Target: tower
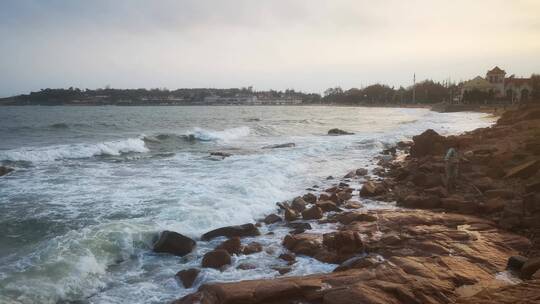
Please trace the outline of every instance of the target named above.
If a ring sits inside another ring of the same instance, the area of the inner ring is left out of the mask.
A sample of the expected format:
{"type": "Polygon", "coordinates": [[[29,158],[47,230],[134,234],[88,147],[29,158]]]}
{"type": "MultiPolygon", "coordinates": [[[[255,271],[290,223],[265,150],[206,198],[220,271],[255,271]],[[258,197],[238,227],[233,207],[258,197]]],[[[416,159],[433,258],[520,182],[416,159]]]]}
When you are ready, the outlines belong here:
{"type": "Polygon", "coordinates": [[[486,74],[486,80],[493,86],[494,94],[495,97],[503,97],[504,95],[504,83],[506,72],[498,67],[498,65],[491,70],[489,70],[486,74]]]}

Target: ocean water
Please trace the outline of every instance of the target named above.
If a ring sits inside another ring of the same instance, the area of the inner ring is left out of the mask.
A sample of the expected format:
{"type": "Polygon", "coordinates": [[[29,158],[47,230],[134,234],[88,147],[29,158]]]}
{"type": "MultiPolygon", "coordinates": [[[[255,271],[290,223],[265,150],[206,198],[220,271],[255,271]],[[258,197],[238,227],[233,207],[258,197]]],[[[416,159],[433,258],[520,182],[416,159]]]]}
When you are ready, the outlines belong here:
{"type": "MultiPolygon", "coordinates": [[[[275,235],[265,235],[257,238],[268,250],[253,255],[232,257],[234,266],[246,262],[257,265],[257,269],[241,270],[231,267],[222,272],[204,268],[194,287],[186,290],[173,277],[177,271],[200,265],[201,257],[224,239],[199,242],[195,251],[182,258],[151,252],[152,244],[160,230],[173,230],[197,239],[206,231],[223,226],[253,222],[276,210],[275,203],[303,194],[313,185],[326,186],[332,182],[325,179],[330,175],[340,177],[352,169],[363,167],[373,168],[373,159],[381,149],[431,128],[443,134],[454,134],[492,124],[494,119],[480,113],[437,113],[422,109],[339,107],[245,107],[0,107],[0,163],[15,168],[13,173],[0,178],[0,303],[164,303],[194,291],[201,283],[272,277],[280,275],[271,267],[285,265],[277,257],[282,250],[280,240],[287,232],[286,228],[262,226],[261,232],[274,231],[275,235]],[[327,131],[335,127],[356,133],[348,136],[327,136],[327,131]],[[277,149],[262,149],[266,146],[294,142],[296,147],[277,149]],[[208,155],[216,150],[234,154],[222,160],[208,155]]],[[[289,276],[332,271],[335,265],[321,263],[307,257],[299,257],[289,276]]],[[[323,231],[333,227],[327,223],[313,228],[323,231]]],[[[368,208],[378,208],[377,203],[367,202],[368,208]]]]}

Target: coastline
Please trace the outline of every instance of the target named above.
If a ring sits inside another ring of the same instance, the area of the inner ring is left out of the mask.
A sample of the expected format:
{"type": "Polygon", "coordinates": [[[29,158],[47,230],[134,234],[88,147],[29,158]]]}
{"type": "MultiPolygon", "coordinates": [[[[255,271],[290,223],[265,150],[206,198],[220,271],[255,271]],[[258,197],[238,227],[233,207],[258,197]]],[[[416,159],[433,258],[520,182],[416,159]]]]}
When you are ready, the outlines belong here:
{"type": "MultiPolygon", "coordinates": [[[[525,296],[532,299],[540,294],[540,280],[525,281],[537,275],[522,270],[538,255],[538,242],[529,231],[536,228],[540,209],[535,205],[538,193],[538,183],[531,184],[532,194],[521,187],[510,196],[508,190],[495,187],[509,184],[520,185],[524,175],[510,176],[504,172],[498,178],[490,176],[492,185],[487,179],[472,174],[473,179],[481,180],[485,185],[474,185],[467,176],[458,187],[457,193],[446,194],[441,174],[442,155],[447,146],[459,142],[479,158],[472,158],[468,150],[464,154],[470,168],[486,163],[487,157],[478,148],[493,139],[501,141],[510,137],[519,138],[518,142],[531,137],[530,130],[538,125],[540,112],[532,108],[506,112],[495,126],[476,130],[456,136],[416,136],[413,143],[400,143],[397,147],[385,150],[379,159],[379,166],[368,175],[365,169],[360,168],[335,181],[335,186],[323,190],[311,189],[306,195],[279,204],[278,212],[258,221],[256,226],[267,226],[270,232],[277,227],[293,229],[283,239],[282,265],[275,266],[280,276],[270,279],[204,284],[194,293],[179,299],[174,303],[291,303],[295,301],[314,303],[355,303],[359,301],[370,303],[476,303],[488,294],[496,299],[502,292],[509,302],[524,299],[519,291],[529,287],[538,290],[525,296]],[[290,277],[286,275],[297,256],[309,256],[322,262],[339,265],[333,272],[306,276],[290,277]],[[527,207],[534,219],[516,224],[516,212],[510,212],[510,218],[504,215],[507,209],[520,211],[515,198],[526,196],[529,202],[521,200],[523,210],[527,207]],[[359,200],[397,201],[398,208],[386,208],[365,210],[359,200]],[[311,225],[331,224],[335,227],[330,231],[311,231],[311,225]],[[474,198],[494,195],[496,203],[469,199],[474,193],[474,198]],[[509,261],[510,257],[524,261],[518,267],[509,261]],[[518,135],[509,131],[516,126],[524,134],[518,135]],[[530,126],[524,127],[524,120],[530,126]],[[472,187],[466,188],[468,182],[472,187]]],[[[230,248],[232,242],[238,248],[256,247],[260,250],[268,250],[252,243],[242,244],[241,235],[232,235],[214,251],[230,248]]],[[[474,173],[486,175],[487,165],[474,173]]],[[[521,145],[511,153],[524,152],[521,145]]],[[[219,264],[219,268],[228,264],[219,264]]]]}

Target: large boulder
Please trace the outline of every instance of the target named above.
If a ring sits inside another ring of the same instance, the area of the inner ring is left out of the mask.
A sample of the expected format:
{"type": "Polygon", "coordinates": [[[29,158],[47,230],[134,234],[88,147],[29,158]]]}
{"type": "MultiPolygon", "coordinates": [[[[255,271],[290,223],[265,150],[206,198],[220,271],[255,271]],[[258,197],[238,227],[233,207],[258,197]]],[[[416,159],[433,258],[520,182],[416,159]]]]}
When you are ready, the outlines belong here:
{"type": "Polygon", "coordinates": [[[243,254],[247,255],[259,252],[263,251],[261,250],[263,249],[261,244],[257,242],[252,242],[250,243],[244,247],[243,252],[243,254]]]}
{"type": "Polygon", "coordinates": [[[316,203],[316,206],[320,208],[323,212],[329,212],[333,211],[338,212],[342,210],[333,202],[331,201],[320,201],[316,203]]]}
{"type": "Polygon", "coordinates": [[[298,212],[290,208],[286,208],[284,214],[285,220],[289,222],[298,219],[300,216],[298,212]]]}
{"type": "Polygon", "coordinates": [[[282,221],[282,218],[279,216],[275,214],[271,214],[267,216],[266,216],[264,220],[263,220],[265,224],[269,225],[274,223],[282,221]]]}
{"type": "Polygon", "coordinates": [[[443,155],[447,147],[447,142],[445,137],[440,135],[432,129],[429,129],[421,134],[413,137],[413,144],[410,150],[410,156],[418,158],[429,155],[443,155]]]}
{"type": "Polygon", "coordinates": [[[347,132],[343,130],[337,128],[333,128],[328,131],[328,135],[353,135],[354,133],[347,132]]]}
{"type": "Polygon", "coordinates": [[[191,252],[195,246],[196,242],[190,238],[181,234],[171,231],[163,231],[160,235],[158,240],[154,243],[153,247],[153,251],[159,253],[167,253],[179,256],[183,256],[191,252]]]}
{"type": "Polygon", "coordinates": [[[524,279],[531,279],[532,275],[535,274],[536,271],[540,270],[540,257],[534,257],[536,258],[531,258],[526,261],[521,268],[520,276],[524,279]]]}
{"type": "Polygon", "coordinates": [[[234,237],[238,237],[255,236],[260,235],[260,232],[254,224],[249,223],[249,224],[240,225],[236,226],[229,226],[216,229],[208,232],[202,235],[201,239],[206,241],[217,237],[224,236],[228,238],[234,237]]]}
{"type": "Polygon", "coordinates": [[[385,189],[383,185],[379,183],[376,183],[372,181],[368,181],[364,182],[362,187],[360,191],[360,196],[363,197],[371,197],[379,195],[384,193],[385,189]]]}
{"type": "Polygon", "coordinates": [[[524,264],[526,263],[527,259],[526,257],[517,255],[518,256],[511,256],[508,260],[506,269],[517,271],[520,271],[524,264]]]}
{"type": "Polygon", "coordinates": [[[339,252],[337,253],[342,254],[361,253],[363,250],[363,243],[360,236],[358,232],[352,231],[340,231],[336,232],[328,233],[323,235],[323,246],[332,251],[339,252]]]}
{"type": "Polygon", "coordinates": [[[226,265],[230,265],[231,263],[231,257],[227,251],[222,249],[216,249],[218,250],[214,250],[207,253],[203,256],[202,265],[203,267],[210,268],[220,269],[222,267],[226,265]]]}
{"type": "Polygon", "coordinates": [[[533,160],[529,161],[514,167],[510,169],[506,172],[505,178],[519,178],[526,179],[536,174],[540,168],[540,161],[536,160],[533,160]]]}
{"type": "Polygon", "coordinates": [[[307,202],[301,197],[296,197],[291,204],[291,208],[298,212],[301,212],[305,210],[307,202]]]}
{"type": "Polygon", "coordinates": [[[179,271],[176,275],[177,278],[181,281],[182,285],[186,288],[191,288],[197,277],[200,272],[200,270],[195,268],[190,268],[190,269],[179,271]]]}
{"type": "Polygon", "coordinates": [[[434,196],[425,196],[412,194],[407,196],[404,200],[399,202],[400,205],[404,207],[411,208],[427,209],[438,208],[440,205],[440,200],[438,197],[434,196]]]}
{"type": "Polygon", "coordinates": [[[314,206],[310,208],[305,210],[302,212],[302,216],[304,220],[311,220],[318,219],[322,218],[323,214],[323,213],[322,209],[316,206],[314,206]]]}
{"type": "Polygon", "coordinates": [[[306,194],[302,197],[305,202],[312,204],[316,203],[317,199],[317,196],[311,193],[308,193],[306,194]]]}

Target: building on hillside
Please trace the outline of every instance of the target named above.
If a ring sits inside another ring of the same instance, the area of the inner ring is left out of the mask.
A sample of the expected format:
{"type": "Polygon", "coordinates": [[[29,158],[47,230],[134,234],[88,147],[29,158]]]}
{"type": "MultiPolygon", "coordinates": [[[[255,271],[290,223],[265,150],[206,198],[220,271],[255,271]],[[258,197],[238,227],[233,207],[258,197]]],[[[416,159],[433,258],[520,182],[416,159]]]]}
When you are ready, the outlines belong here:
{"type": "Polygon", "coordinates": [[[475,96],[484,96],[486,102],[491,101],[495,99],[500,100],[509,101],[513,103],[526,101],[529,99],[532,89],[531,78],[517,78],[513,75],[506,77],[506,72],[497,66],[487,72],[485,78],[478,76],[471,80],[462,83],[460,100],[463,101],[467,95],[477,94],[475,96]]]}

